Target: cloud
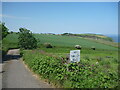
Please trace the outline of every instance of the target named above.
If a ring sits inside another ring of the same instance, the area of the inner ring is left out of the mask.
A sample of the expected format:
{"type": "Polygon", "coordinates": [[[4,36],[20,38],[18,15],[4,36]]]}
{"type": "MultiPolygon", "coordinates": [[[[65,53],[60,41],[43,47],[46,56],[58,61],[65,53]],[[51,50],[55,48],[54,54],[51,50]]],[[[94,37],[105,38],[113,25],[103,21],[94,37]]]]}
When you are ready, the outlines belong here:
{"type": "Polygon", "coordinates": [[[1,18],[5,18],[18,19],[31,19],[28,17],[20,17],[8,15],[2,14],[0,14],[0,18],[3,17],[1,18]]]}

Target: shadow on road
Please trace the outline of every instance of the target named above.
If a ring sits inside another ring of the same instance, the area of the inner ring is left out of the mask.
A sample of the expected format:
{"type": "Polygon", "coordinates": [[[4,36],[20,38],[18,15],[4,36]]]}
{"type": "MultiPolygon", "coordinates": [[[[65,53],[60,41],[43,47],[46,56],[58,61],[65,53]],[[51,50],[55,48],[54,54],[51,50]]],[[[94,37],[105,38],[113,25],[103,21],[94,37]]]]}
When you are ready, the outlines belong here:
{"type": "Polygon", "coordinates": [[[19,60],[20,57],[21,59],[21,55],[19,53],[19,49],[10,49],[12,50],[8,50],[7,54],[2,58],[2,63],[4,63],[6,61],[15,60],[19,60]]]}
{"type": "Polygon", "coordinates": [[[18,59],[22,56],[18,55],[5,55],[3,59],[2,57],[2,63],[4,63],[5,61],[16,60],[20,60],[18,59]]]}
{"type": "MultiPolygon", "coordinates": [[[[7,61],[11,61],[11,60],[19,60],[19,58],[21,58],[21,55],[19,54],[19,49],[12,49],[8,51],[6,55],[4,55],[5,56],[0,58],[0,65],[1,65],[1,67],[0,68],[1,68],[3,63],[7,62],[7,61]]],[[[0,73],[4,73],[4,71],[2,71],[2,69],[0,69],[0,73]]],[[[1,54],[2,54],[2,53],[1,54]]],[[[1,55],[2,56],[2,55],[1,55]]]]}
{"type": "Polygon", "coordinates": [[[0,71],[0,73],[4,73],[6,71],[0,71]]]}

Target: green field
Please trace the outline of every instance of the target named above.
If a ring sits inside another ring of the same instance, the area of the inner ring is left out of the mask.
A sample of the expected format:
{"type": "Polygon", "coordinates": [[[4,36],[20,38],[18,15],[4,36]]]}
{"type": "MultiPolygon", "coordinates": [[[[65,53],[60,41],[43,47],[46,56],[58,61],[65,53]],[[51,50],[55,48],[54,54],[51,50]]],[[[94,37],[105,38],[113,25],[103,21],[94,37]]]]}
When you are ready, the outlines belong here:
{"type": "MultiPolygon", "coordinates": [[[[22,50],[21,48],[21,55],[23,55],[23,59],[30,69],[34,71],[37,74],[48,80],[49,82],[53,84],[57,87],[70,88],[113,88],[118,86],[118,49],[113,42],[108,42],[107,44],[107,41],[102,44],[103,41],[98,41],[86,39],[78,37],[63,36],[53,35],[34,34],[35,37],[40,40],[39,45],[37,49],[29,50],[22,50]],[[66,64],[67,62],[66,56],[70,53],[70,50],[75,50],[77,49],[73,47],[76,45],[81,45],[82,47],[80,55],[81,58],[79,63],[70,64],[66,64]],[[53,48],[46,48],[44,45],[44,43],[48,43],[52,44],[53,48]],[[92,50],[91,47],[94,46],[95,46],[96,50],[92,50]],[[111,45],[108,44],[110,43],[111,45]]],[[[14,34],[10,34],[5,38],[4,38],[2,43],[3,47],[3,50],[6,51],[10,48],[19,48],[18,45],[18,34],[12,33],[14,34]]]]}
{"type": "MultiPolygon", "coordinates": [[[[51,35],[36,34],[34,34],[35,37],[40,40],[40,44],[39,42],[40,45],[46,43],[50,43],[54,46],[63,47],[74,47],[76,45],[80,45],[84,48],[91,48],[93,46],[97,47],[95,48],[97,49],[112,50],[117,50],[117,48],[109,45],[104,44],[90,40],[84,39],[85,38],[75,37],[65,36],[51,35]]],[[[15,34],[10,34],[4,39],[2,43],[3,43],[3,47],[5,45],[7,45],[9,44],[10,45],[6,47],[8,47],[12,46],[13,47],[17,47],[17,45],[16,45],[18,41],[18,34],[17,34],[13,33],[15,34]]]]}
{"type": "Polygon", "coordinates": [[[7,37],[2,40],[2,47],[3,55],[9,50],[7,49],[14,48],[18,48],[18,35],[16,34],[9,34],[7,37]]]}
{"type": "Polygon", "coordinates": [[[117,48],[115,47],[103,44],[89,40],[77,37],[62,36],[54,35],[47,35],[39,34],[35,34],[35,37],[39,39],[40,39],[40,43],[43,44],[47,42],[47,43],[51,43],[53,46],[68,47],[74,47],[76,45],[80,45],[84,48],[92,48],[90,47],[95,46],[97,50],[98,49],[113,50],[117,50],[117,48]]]}

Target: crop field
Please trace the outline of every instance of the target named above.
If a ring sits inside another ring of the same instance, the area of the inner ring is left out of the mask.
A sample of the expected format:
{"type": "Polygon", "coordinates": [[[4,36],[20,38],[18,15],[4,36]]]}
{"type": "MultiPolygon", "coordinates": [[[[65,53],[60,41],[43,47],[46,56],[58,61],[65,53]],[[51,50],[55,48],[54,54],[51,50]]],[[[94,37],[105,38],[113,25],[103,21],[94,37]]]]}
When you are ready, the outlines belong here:
{"type": "MultiPolygon", "coordinates": [[[[39,43],[41,47],[41,44],[48,43],[52,44],[53,46],[64,47],[74,47],[76,45],[80,45],[84,48],[91,48],[93,46],[97,49],[112,50],[117,50],[117,47],[115,47],[108,45],[97,42],[91,40],[83,39],[85,38],[75,37],[64,36],[52,35],[48,35],[38,34],[34,34],[35,37],[41,41],[39,43]]],[[[8,44],[10,45],[6,47],[10,47],[9,46],[17,47],[18,38],[18,34],[13,33],[13,34],[8,35],[3,41],[2,44],[3,42],[3,46],[5,45],[9,45],[8,44]]]]}
{"type": "Polygon", "coordinates": [[[5,38],[4,38],[2,42],[2,46],[5,48],[17,48],[18,39],[18,35],[16,34],[10,34],[5,38]]]}
{"type": "Polygon", "coordinates": [[[73,37],[65,36],[51,35],[36,34],[35,33],[35,37],[39,39],[40,39],[40,43],[44,44],[44,43],[48,42],[46,43],[50,43],[54,46],[67,47],[74,47],[76,45],[80,45],[84,48],[92,48],[90,47],[95,46],[97,50],[98,49],[113,50],[117,50],[117,48],[115,47],[103,44],[92,41],[78,37],[73,37]]]}
{"type": "Polygon", "coordinates": [[[18,35],[16,34],[8,34],[10,35],[6,35],[8,36],[2,40],[2,55],[4,56],[8,50],[8,49],[13,48],[18,48],[18,35]]]}

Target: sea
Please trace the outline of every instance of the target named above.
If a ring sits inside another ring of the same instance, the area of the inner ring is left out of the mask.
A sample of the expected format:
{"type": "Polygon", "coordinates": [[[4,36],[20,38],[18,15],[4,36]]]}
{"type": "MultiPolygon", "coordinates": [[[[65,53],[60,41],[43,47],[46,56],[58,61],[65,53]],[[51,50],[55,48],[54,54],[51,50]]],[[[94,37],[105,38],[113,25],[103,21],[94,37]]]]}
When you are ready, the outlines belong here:
{"type": "Polygon", "coordinates": [[[114,35],[105,35],[113,39],[114,42],[119,43],[120,43],[120,35],[116,35],[112,34],[114,35]]]}

